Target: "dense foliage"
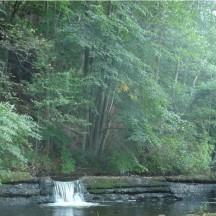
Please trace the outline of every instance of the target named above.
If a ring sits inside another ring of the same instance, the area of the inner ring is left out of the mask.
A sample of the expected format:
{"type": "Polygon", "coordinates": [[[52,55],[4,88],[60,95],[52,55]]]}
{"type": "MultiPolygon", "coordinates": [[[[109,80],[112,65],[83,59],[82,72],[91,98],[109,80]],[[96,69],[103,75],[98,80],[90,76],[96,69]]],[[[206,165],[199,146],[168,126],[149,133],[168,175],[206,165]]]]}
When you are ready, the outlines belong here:
{"type": "Polygon", "coordinates": [[[1,112],[0,121],[0,132],[1,130],[0,137],[1,141],[0,150],[0,170],[14,169],[15,170],[21,170],[26,167],[27,160],[25,156],[25,152],[27,148],[31,148],[27,138],[30,137],[34,138],[38,140],[40,139],[38,132],[38,126],[27,116],[17,114],[14,110],[12,106],[8,104],[0,103],[0,114],[1,112]]]}
{"type": "Polygon", "coordinates": [[[1,1],[0,6],[0,144],[0,169],[5,170],[24,170],[26,163],[33,174],[51,173],[72,173],[79,170],[84,172],[117,174],[129,173],[162,174],[198,173],[214,169],[215,134],[216,128],[215,119],[216,115],[215,98],[216,93],[215,40],[216,6],[214,2],[143,1],[139,2],[104,1],[1,1]]]}

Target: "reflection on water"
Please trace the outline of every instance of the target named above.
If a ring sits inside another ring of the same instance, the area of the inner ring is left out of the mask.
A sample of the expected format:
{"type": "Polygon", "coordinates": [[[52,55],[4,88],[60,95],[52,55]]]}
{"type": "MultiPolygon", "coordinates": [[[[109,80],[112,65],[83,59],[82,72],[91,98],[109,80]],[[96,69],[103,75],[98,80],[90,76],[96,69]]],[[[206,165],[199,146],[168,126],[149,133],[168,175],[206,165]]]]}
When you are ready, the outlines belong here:
{"type": "Polygon", "coordinates": [[[200,202],[175,202],[171,203],[165,202],[127,202],[125,203],[107,203],[107,205],[89,206],[88,208],[78,207],[52,207],[53,211],[52,216],[123,216],[121,215],[128,216],[156,216],[160,215],[171,216],[182,216],[186,215],[190,213],[201,211],[205,206],[205,210],[210,211],[216,211],[216,207],[200,202]]]}
{"type": "Polygon", "coordinates": [[[212,212],[216,212],[216,205],[208,204],[200,202],[176,202],[172,203],[162,202],[134,202],[118,203],[107,203],[107,205],[102,205],[85,207],[53,206],[47,206],[43,205],[39,206],[30,205],[26,206],[0,206],[0,216],[156,216],[160,215],[171,216],[184,216],[190,213],[199,211],[205,208],[206,211],[212,212]]]}
{"type": "Polygon", "coordinates": [[[75,216],[74,213],[74,209],[72,208],[66,208],[68,207],[64,208],[63,207],[61,208],[54,208],[53,211],[53,215],[51,216],[75,216]]]}
{"type": "Polygon", "coordinates": [[[61,202],[51,203],[46,204],[43,206],[58,207],[71,207],[80,208],[94,206],[100,205],[98,203],[84,202],[83,201],[77,202],[63,202],[59,201],[61,202]]]}

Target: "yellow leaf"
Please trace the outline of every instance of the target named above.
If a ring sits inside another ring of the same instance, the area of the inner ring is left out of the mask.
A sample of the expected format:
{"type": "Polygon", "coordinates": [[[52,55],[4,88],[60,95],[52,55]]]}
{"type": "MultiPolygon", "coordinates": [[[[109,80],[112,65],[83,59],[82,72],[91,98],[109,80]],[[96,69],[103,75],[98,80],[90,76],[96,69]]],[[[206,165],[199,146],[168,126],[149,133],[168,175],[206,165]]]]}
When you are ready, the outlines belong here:
{"type": "Polygon", "coordinates": [[[117,90],[117,93],[123,92],[127,92],[129,89],[128,85],[125,83],[121,83],[120,85],[119,83],[119,87],[118,85],[116,92],[117,90]]]}

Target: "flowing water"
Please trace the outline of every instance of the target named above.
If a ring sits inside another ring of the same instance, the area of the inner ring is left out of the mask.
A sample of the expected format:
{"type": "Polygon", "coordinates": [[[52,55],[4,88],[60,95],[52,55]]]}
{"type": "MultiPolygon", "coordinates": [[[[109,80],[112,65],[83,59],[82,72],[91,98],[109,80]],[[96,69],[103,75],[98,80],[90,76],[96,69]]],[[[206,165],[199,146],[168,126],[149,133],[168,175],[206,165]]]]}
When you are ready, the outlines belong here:
{"type": "Polygon", "coordinates": [[[192,212],[201,210],[204,208],[211,212],[216,212],[216,207],[213,205],[206,206],[208,205],[202,203],[178,202],[171,203],[161,202],[130,202],[126,203],[117,202],[113,203],[103,203],[102,205],[92,206],[84,206],[80,207],[70,206],[47,206],[43,205],[37,206],[32,205],[24,206],[0,206],[0,215],[3,216],[156,216],[160,215],[171,216],[184,216],[192,212]]]}
{"type": "Polygon", "coordinates": [[[85,202],[83,196],[83,186],[77,181],[72,182],[56,182],[55,181],[53,195],[54,193],[55,203],[46,205],[40,205],[12,206],[8,205],[4,206],[0,206],[0,216],[157,216],[161,215],[170,216],[183,216],[195,212],[203,211],[204,210],[210,212],[216,212],[216,205],[207,203],[197,202],[185,202],[181,201],[173,202],[117,202],[97,203],[99,204],[85,202]]]}
{"type": "Polygon", "coordinates": [[[88,203],[84,201],[84,197],[83,195],[84,191],[84,187],[82,185],[79,181],[63,182],[55,181],[54,184],[53,194],[55,199],[55,203],[49,205],[52,206],[84,206],[89,205],[88,203]]]}

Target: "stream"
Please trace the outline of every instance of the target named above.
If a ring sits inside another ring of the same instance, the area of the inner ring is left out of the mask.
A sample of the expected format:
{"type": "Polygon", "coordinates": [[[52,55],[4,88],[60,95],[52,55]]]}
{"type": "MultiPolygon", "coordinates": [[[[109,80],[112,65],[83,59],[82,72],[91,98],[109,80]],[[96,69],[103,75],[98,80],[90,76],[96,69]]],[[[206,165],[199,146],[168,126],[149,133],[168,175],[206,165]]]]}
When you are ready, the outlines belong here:
{"type": "Polygon", "coordinates": [[[29,205],[21,206],[23,205],[12,206],[8,205],[4,206],[0,206],[0,215],[3,216],[157,216],[161,215],[170,216],[183,216],[194,212],[198,212],[204,210],[210,212],[216,212],[216,205],[198,202],[186,202],[178,201],[173,203],[167,202],[118,202],[102,203],[98,205],[90,206],[77,207],[65,206],[60,206],[38,205],[29,205]]]}
{"type": "Polygon", "coordinates": [[[86,178],[90,183],[84,182],[90,189],[95,188],[90,193],[86,191],[83,182],[78,180],[65,182],[49,180],[45,185],[41,183],[39,188],[38,183],[34,184],[27,184],[5,185],[1,187],[2,203],[0,206],[0,216],[185,216],[193,213],[210,212],[216,212],[216,203],[209,203],[208,200],[215,201],[215,184],[187,184],[183,183],[179,184],[167,183],[159,179],[138,178],[126,178],[122,179],[116,178],[107,179],[101,178],[86,178]],[[104,181],[110,187],[108,180],[112,182],[112,188],[102,190],[104,181]],[[182,197],[181,201],[176,201],[175,196],[182,197]],[[98,189],[93,187],[96,181],[98,189]],[[143,198],[141,199],[132,199],[134,198],[143,198]],[[44,197],[48,197],[47,201],[44,197]],[[41,199],[41,194],[43,195],[41,199]]]}

